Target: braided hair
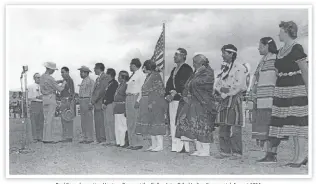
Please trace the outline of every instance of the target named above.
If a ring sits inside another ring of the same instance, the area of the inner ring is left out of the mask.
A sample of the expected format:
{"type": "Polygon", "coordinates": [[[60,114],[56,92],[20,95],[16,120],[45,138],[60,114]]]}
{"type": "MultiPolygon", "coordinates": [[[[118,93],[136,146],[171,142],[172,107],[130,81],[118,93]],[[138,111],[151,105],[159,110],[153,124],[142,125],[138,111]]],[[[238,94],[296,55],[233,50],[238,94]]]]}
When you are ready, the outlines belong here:
{"type": "MultiPolygon", "coordinates": [[[[237,48],[232,44],[226,44],[228,45],[224,45],[221,49],[222,53],[224,51],[230,53],[228,54],[232,54],[232,62],[228,72],[223,78],[223,80],[227,79],[232,68],[235,60],[236,60],[237,56],[237,48]]],[[[220,77],[223,73],[224,71],[223,71],[217,76],[220,77]]]]}

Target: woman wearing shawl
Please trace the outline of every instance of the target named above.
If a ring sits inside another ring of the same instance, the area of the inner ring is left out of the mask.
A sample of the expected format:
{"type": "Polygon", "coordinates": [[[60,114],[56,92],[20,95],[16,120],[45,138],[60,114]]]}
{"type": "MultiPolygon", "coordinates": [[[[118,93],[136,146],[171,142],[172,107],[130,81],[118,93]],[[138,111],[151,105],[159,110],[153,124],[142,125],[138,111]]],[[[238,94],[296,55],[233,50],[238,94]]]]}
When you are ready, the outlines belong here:
{"type": "Polygon", "coordinates": [[[166,132],[165,119],[165,113],[167,105],[164,96],[165,91],[163,82],[160,73],[156,71],[156,64],[150,60],[146,60],[143,65],[143,71],[147,76],[144,83],[142,87],[142,97],[140,101],[140,119],[137,123],[136,128],[136,133],[144,135],[150,135],[152,144],[147,150],[148,151],[158,152],[163,150],[163,136],[166,132]]]}
{"type": "Polygon", "coordinates": [[[196,151],[190,155],[203,156],[210,156],[210,143],[213,142],[213,137],[214,123],[216,116],[216,112],[213,95],[214,74],[213,69],[209,66],[207,58],[203,55],[199,54],[193,58],[193,64],[195,71],[186,83],[184,92],[181,100],[179,106],[176,120],[177,124],[176,137],[185,140],[195,140],[196,147],[196,151]]]}
{"type": "Polygon", "coordinates": [[[268,138],[268,134],[269,126],[271,120],[273,93],[275,86],[277,73],[276,69],[274,65],[276,58],[277,51],[277,47],[274,40],[270,37],[265,37],[260,39],[258,51],[263,57],[259,63],[254,75],[253,79],[253,83],[251,89],[254,102],[254,106],[252,128],[252,138],[257,140],[257,144],[263,149],[265,143],[268,138]]]}

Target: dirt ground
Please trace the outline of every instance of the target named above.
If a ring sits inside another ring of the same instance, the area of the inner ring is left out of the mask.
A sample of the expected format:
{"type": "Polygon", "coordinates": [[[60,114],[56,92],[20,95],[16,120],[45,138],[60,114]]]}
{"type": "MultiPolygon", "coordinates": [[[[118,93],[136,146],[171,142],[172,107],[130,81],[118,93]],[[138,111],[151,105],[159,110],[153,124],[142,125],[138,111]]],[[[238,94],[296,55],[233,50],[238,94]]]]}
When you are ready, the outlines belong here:
{"type": "MultiPolygon", "coordinates": [[[[24,126],[21,122],[21,120],[11,119],[9,127],[10,129],[10,152],[9,173],[12,175],[135,175],[139,174],[146,175],[176,175],[238,175],[303,175],[308,174],[308,167],[295,168],[291,168],[283,166],[291,157],[293,153],[293,143],[291,140],[281,143],[278,153],[278,164],[256,164],[256,160],[263,157],[264,153],[256,146],[255,141],[251,139],[251,124],[247,124],[243,131],[243,137],[244,155],[242,160],[231,160],[227,159],[221,160],[215,159],[214,156],[218,154],[218,149],[217,140],[211,145],[211,157],[197,157],[186,154],[172,153],[170,144],[171,138],[166,136],[164,142],[165,151],[156,153],[141,150],[136,151],[113,147],[105,147],[101,145],[87,145],[78,143],[81,139],[81,129],[79,117],[76,117],[74,124],[74,143],[60,143],[52,145],[45,145],[41,143],[31,143],[27,145],[31,152],[25,154],[17,153],[16,149],[21,148],[24,138],[24,126]]],[[[56,119],[54,123],[54,137],[59,141],[61,137],[61,127],[60,120],[56,119]]],[[[193,151],[193,143],[189,146],[193,151]]],[[[219,134],[215,130],[215,137],[219,134]]],[[[147,145],[150,142],[146,141],[147,145]]]]}

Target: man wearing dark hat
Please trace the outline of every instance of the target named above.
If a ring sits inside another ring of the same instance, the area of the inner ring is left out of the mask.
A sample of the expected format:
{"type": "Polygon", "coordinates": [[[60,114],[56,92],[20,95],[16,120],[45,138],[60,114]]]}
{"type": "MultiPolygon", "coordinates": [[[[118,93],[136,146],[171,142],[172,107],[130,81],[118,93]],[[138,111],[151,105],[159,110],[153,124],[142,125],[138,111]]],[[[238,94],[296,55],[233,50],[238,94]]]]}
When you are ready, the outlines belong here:
{"type": "Polygon", "coordinates": [[[79,143],[88,144],[93,142],[93,116],[92,107],[89,107],[90,101],[91,103],[91,98],[94,87],[94,81],[89,77],[89,73],[92,71],[88,68],[89,67],[83,66],[77,70],[80,70],[80,75],[82,79],[83,79],[79,89],[79,99],[80,105],[81,125],[82,128],[83,140],[79,143]]]}
{"type": "Polygon", "coordinates": [[[60,94],[61,100],[61,104],[60,108],[62,115],[61,114],[62,130],[62,134],[63,140],[59,141],[62,142],[72,142],[73,136],[73,122],[75,105],[74,102],[74,93],[75,95],[74,84],[73,79],[70,77],[69,72],[69,68],[67,67],[62,67],[61,71],[61,75],[63,79],[63,80],[59,82],[67,81],[65,82],[67,83],[65,87],[61,92],[60,94]],[[66,116],[65,110],[70,110],[71,114],[66,116]]]}
{"type": "Polygon", "coordinates": [[[192,68],[187,64],[185,62],[187,54],[186,50],[182,48],[178,48],[174,56],[174,62],[175,62],[177,66],[173,69],[167,82],[166,87],[165,97],[169,104],[170,127],[170,130],[172,138],[172,152],[180,152],[182,153],[189,152],[189,142],[185,142],[180,139],[175,137],[176,129],[176,119],[177,111],[182,92],[183,92],[185,84],[193,72],[192,68]]]}
{"type": "Polygon", "coordinates": [[[56,91],[61,92],[65,87],[67,82],[63,81],[62,85],[60,87],[58,84],[55,80],[51,75],[57,70],[58,70],[56,67],[56,63],[51,62],[47,62],[43,65],[46,67],[46,72],[41,76],[40,81],[40,90],[43,96],[42,98],[43,100],[44,123],[43,130],[43,143],[55,143],[57,142],[53,141],[52,130],[52,126],[57,105],[56,98],[56,91]]]}

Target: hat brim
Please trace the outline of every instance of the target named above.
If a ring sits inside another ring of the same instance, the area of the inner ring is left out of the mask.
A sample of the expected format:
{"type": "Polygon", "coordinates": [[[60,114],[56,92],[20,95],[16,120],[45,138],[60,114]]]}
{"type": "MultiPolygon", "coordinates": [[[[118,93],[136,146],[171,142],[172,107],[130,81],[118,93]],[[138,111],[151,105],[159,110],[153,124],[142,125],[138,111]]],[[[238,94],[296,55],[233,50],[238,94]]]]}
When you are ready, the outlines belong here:
{"type": "Polygon", "coordinates": [[[78,70],[86,72],[93,72],[90,70],[80,68],[78,70]]]}
{"type": "Polygon", "coordinates": [[[53,68],[45,66],[46,68],[54,70],[59,70],[57,68],[53,68]]]}

